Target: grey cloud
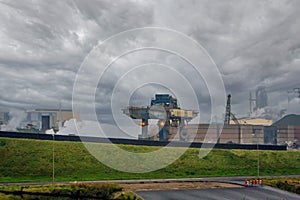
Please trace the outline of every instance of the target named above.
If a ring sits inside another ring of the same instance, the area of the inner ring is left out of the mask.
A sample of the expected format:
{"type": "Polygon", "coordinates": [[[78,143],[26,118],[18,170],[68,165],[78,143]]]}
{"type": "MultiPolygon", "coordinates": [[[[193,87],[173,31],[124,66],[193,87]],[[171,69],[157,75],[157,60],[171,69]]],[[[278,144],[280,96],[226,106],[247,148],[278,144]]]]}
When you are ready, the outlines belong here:
{"type": "MultiPolygon", "coordinates": [[[[296,0],[254,1],[242,1],[238,0],[226,1],[191,0],[173,1],[112,1],[108,0],[90,1],[72,0],[58,1],[23,1],[1,0],[0,5],[0,66],[1,73],[0,86],[0,109],[15,108],[56,107],[61,100],[66,108],[71,108],[72,91],[77,72],[84,59],[95,45],[113,35],[129,29],[150,26],[161,26],[179,31],[191,37],[204,47],[218,66],[225,84],[226,92],[233,95],[233,107],[239,115],[246,115],[248,111],[248,101],[249,91],[254,89],[260,85],[265,85],[271,100],[270,104],[273,109],[284,108],[287,100],[286,91],[294,87],[299,87],[300,31],[299,25],[300,2],[296,0]]],[[[198,85],[195,90],[200,101],[201,112],[209,113],[210,100],[206,85],[203,81],[198,79],[188,65],[170,55],[165,57],[164,53],[149,54],[142,52],[118,60],[104,78],[104,83],[97,91],[97,107],[102,112],[109,113],[109,102],[114,85],[120,76],[127,68],[120,67],[147,61],[144,57],[151,56],[159,62],[165,63],[178,69],[183,75],[187,76],[193,85],[198,85]]],[[[146,92],[152,93],[159,89],[154,86],[136,93],[137,103],[149,102],[149,98],[154,95],[146,92]]],[[[85,92],[91,86],[88,75],[85,79],[86,84],[81,86],[82,93],[81,97],[83,105],[85,100],[85,92]]],[[[128,45],[129,40],[115,44],[115,50],[119,47],[128,45]]],[[[93,71],[103,63],[96,63],[89,73],[93,76],[93,71]]],[[[106,52],[105,56],[110,57],[114,52],[106,52]]],[[[168,38],[161,38],[155,41],[167,41],[168,38]]],[[[129,85],[121,85],[125,92],[129,85]]],[[[136,80],[143,77],[136,76],[131,79],[136,80]]],[[[153,71],[152,76],[157,75],[153,71]]]]}

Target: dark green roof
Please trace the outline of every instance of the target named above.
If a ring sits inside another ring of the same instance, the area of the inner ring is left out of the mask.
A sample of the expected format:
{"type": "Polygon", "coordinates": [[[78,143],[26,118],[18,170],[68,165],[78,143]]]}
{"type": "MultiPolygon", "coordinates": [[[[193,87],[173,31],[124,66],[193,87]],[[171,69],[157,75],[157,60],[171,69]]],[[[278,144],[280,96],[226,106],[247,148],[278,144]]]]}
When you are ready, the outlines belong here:
{"type": "Polygon", "coordinates": [[[273,122],[273,126],[278,126],[276,127],[285,126],[289,126],[287,125],[296,126],[300,126],[300,115],[290,114],[291,115],[287,115],[285,116],[281,119],[274,123],[273,122]]]}

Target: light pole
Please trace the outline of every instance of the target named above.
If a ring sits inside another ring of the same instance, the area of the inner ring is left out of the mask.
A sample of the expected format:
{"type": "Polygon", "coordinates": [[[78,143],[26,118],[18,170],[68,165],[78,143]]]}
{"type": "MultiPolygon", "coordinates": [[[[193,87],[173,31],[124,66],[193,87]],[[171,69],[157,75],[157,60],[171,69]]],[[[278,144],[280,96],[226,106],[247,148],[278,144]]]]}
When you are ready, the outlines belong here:
{"type": "Polygon", "coordinates": [[[53,130],[52,137],[53,135],[52,148],[52,184],[54,187],[55,175],[55,159],[54,146],[55,136],[54,138],[55,133],[53,130]]]}
{"type": "Polygon", "coordinates": [[[260,158],[259,147],[259,138],[257,136],[256,134],[257,142],[257,152],[258,156],[257,163],[257,175],[259,179],[260,170],[259,166],[260,162],[259,163],[260,158]]]}
{"type": "Polygon", "coordinates": [[[256,139],[256,143],[257,157],[258,155],[257,160],[257,176],[259,179],[260,170],[259,166],[260,162],[259,163],[260,158],[259,151],[259,138],[256,132],[257,129],[253,129],[252,137],[253,135],[256,139]]]}

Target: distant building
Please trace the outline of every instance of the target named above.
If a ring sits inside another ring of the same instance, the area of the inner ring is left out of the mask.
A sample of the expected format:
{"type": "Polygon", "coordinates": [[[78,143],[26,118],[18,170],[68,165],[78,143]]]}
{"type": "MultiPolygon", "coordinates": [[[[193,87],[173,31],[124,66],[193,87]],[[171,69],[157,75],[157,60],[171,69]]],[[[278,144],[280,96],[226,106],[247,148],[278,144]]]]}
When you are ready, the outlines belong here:
{"type": "Polygon", "coordinates": [[[292,126],[300,126],[300,115],[290,114],[285,116],[281,119],[274,123],[273,126],[281,127],[292,126]]]}
{"type": "Polygon", "coordinates": [[[265,87],[258,87],[256,91],[256,105],[255,110],[257,110],[265,107],[268,106],[268,97],[265,87]]]}
{"type": "MultiPolygon", "coordinates": [[[[220,125],[200,124],[189,124],[184,128],[183,132],[186,132],[186,141],[195,142],[204,142],[213,143],[217,141],[219,143],[254,144],[258,143],[260,144],[264,144],[264,126],[258,125],[238,125],[234,124],[228,125],[224,125],[222,129],[220,125]]],[[[173,138],[175,140],[180,140],[177,133],[178,130],[174,127],[170,127],[170,138],[173,138]]]]}
{"type": "Polygon", "coordinates": [[[254,95],[252,91],[251,90],[249,95],[250,111],[250,116],[254,116],[252,115],[257,111],[267,107],[268,105],[268,95],[265,87],[263,86],[261,86],[256,89],[254,95]]]}
{"type": "Polygon", "coordinates": [[[9,121],[9,113],[7,112],[1,112],[0,110],[0,125],[5,124],[9,121]]]}
{"type": "MultiPolygon", "coordinates": [[[[25,116],[15,128],[21,131],[27,132],[28,130],[32,130],[32,132],[34,132],[33,130],[40,130],[37,132],[44,132],[47,130],[53,128],[51,129],[57,130],[61,127],[63,126],[64,122],[73,118],[79,120],[79,115],[77,114],[73,114],[72,110],[66,110],[46,109],[35,109],[37,110],[29,111],[25,112],[25,116]]],[[[9,124],[10,120],[14,119],[9,114],[9,112],[0,112],[0,123],[5,124],[9,124]]]]}
{"type": "Polygon", "coordinates": [[[279,144],[284,143],[292,142],[296,141],[300,141],[300,115],[290,114],[292,115],[287,115],[273,124],[273,126],[277,127],[277,140],[279,144]]]}
{"type": "MultiPolygon", "coordinates": [[[[239,124],[234,124],[234,121],[229,125],[224,125],[222,129],[220,125],[198,124],[190,124],[184,127],[183,132],[185,137],[185,141],[204,142],[232,143],[249,144],[285,144],[292,143],[296,141],[300,141],[300,115],[288,115],[273,124],[272,125],[272,120],[263,119],[259,118],[251,119],[238,119],[239,124]]],[[[178,129],[174,127],[170,127],[169,134],[170,132],[170,139],[181,140],[178,135],[178,129]]],[[[155,137],[154,140],[158,140],[155,137]]]]}

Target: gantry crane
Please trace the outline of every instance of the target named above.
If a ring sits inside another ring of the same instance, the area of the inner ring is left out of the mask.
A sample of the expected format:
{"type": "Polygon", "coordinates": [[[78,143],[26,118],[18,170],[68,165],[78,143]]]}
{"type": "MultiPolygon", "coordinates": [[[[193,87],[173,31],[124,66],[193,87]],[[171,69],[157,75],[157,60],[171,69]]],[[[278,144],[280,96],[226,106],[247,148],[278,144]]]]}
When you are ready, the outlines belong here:
{"type": "MultiPolygon", "coordinates": [[[[191,120],[197,116],[198,112],[191,110],[187,110],[181,109],[178,105],[177,99],[168,94],[156,94],[154,99],[151,100],[150,106],[144,107],[135,107],[133,106],[122,109],[124,114],[128,115],[133,119],[141,119],[140,125],[142,126],[142,133],[138,138],[143,140],[150,139],[148,135],[148,123],[149,119],[158,119],[159,133],[159,141],[167,141],[169,138],[169,126],[178,127],[181,129],[191,120]]],[[[180,137],[181,139],[181,134],[180,137]]]]}

